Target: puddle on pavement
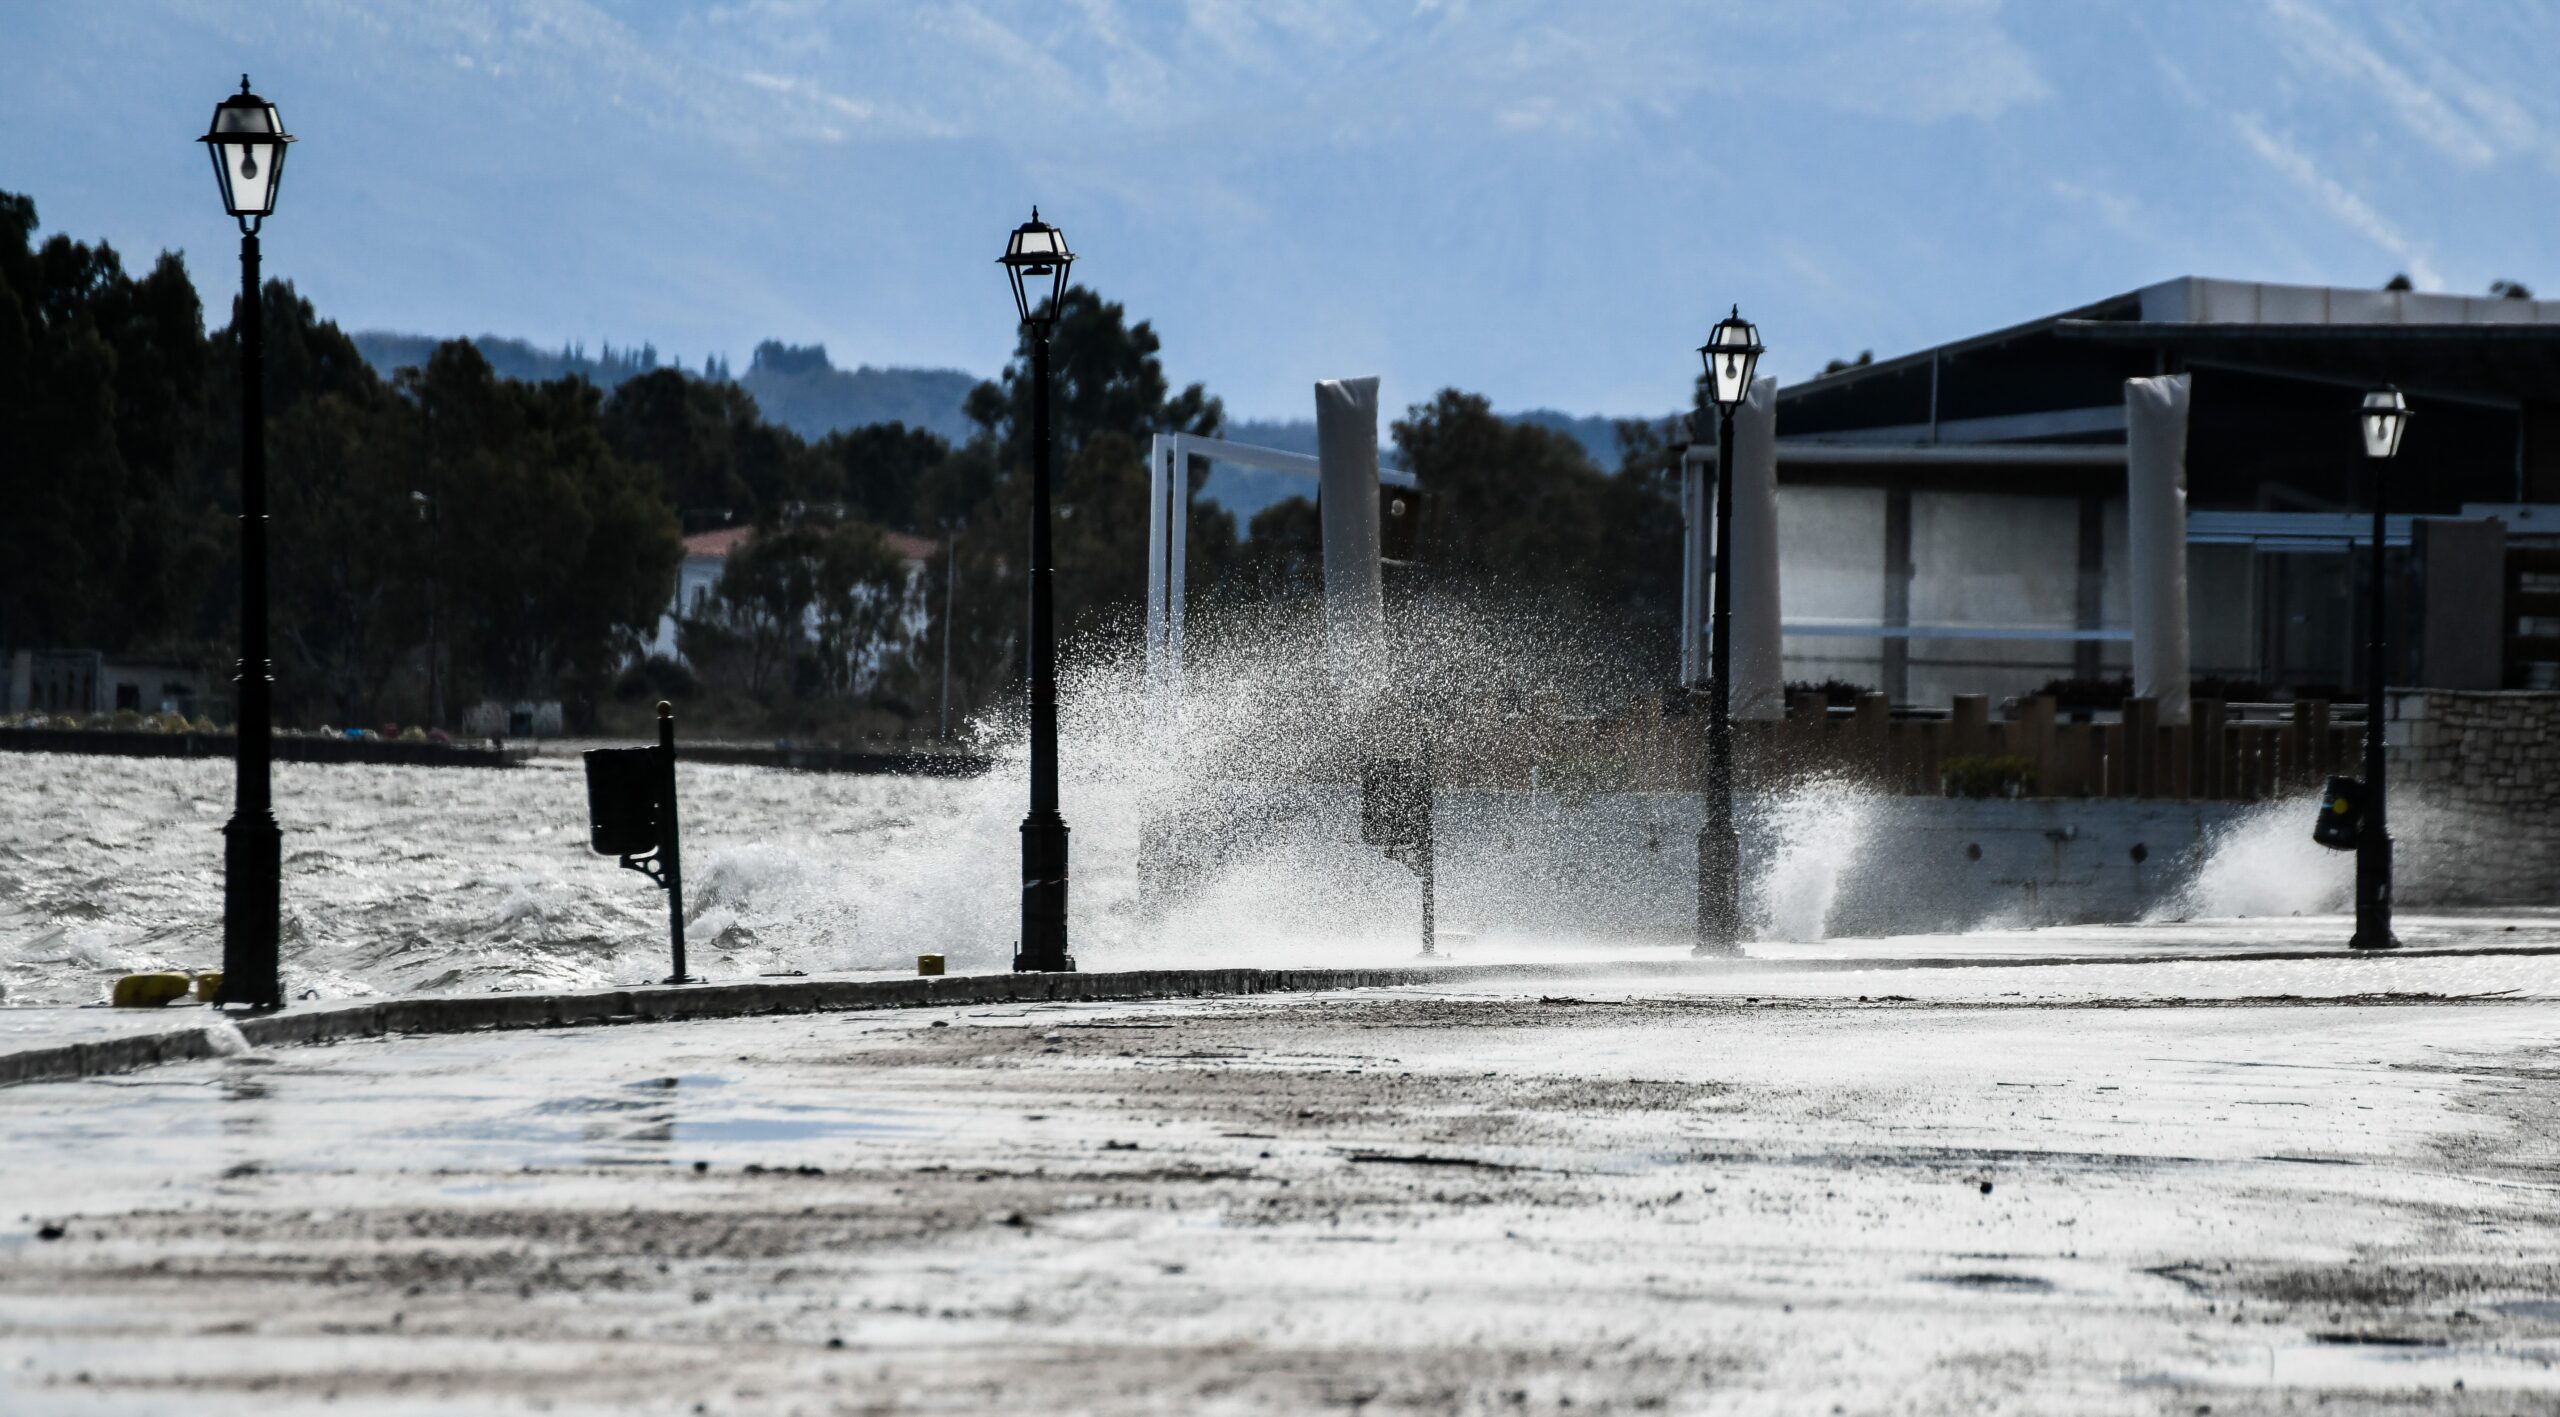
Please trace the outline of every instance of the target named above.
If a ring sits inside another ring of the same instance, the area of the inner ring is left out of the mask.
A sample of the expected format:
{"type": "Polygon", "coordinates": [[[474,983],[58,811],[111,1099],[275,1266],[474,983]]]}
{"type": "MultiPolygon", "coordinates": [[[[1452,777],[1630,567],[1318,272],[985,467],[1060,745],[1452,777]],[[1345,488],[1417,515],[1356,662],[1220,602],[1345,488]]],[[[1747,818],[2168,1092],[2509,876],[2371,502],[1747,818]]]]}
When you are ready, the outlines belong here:
{"type": "Polygon", "coordinates": [[[2473,1392],[2560,1391],[2560,1353],[2542,1346],[2505,1344],[2490,1347],[2454,1344],[2447,1340],[2382,1333],[2325,1333],[2312,1335],[2308,1343],[2233,1350],[2226,1363],[2132,1380],[2134,1386],[2156,1385],[2334,1389],[2357,1391],[2406,1390],[2419,1387],[2449,1389],[2458,1380],[2473,1392]]]}
{"type": "Polygon", "coordinates": [[[609,1114],[658,1111],[671,1108],[679,1091],[700,1092],[727,1086],[730,1080],[712,1074],[691,1074],[648,1078],[624,1084],[622,1094],[580,1096],[551,1099],[537,1104],[533,1110],[539,1115],[609,1114]]]}
{"type": "Polygon", "coordinates": [[[2528,1299],[2502,1302],[2489,1306],[2493,1311],[2508,1317],[2546,1321],[2560,1320],[2560,1299],[2528,1299]]]}
{"type": "Polygon", "coordinates": [[[679,1142],[724,1143],[749,1142],[763,1143],[808,1141],[834,1137],[903,1135],[923,1130],[906,1113],[882,1110],[850,1111],[795,1107],[788,1116],[752,1116],[701,1121],[677,1120],[667,1141],[679,1142]]]}
{"type": "Polygon", "coordinates": [[[2050,1281],[2034,1276],[1993,1272],[1965,1272],[1961,1273],[1929,1274],[1917,1276],[1922,1281],[1979,1292],[2015,1294],[2046,1294],[2054,1292],[2055,1287],[2050,1281]]]}
{"type": "Polygon", "coordinates": [[[480,1144],[526,1144],[525,1165],[613,1166],[656,1165],[699,1159],[701,1149],[742,1145],[767,1146],[899,1135],[925,1130],[912,1113],[898,1109],[759,1100],[730,1091],[731,1079],[713,1074],[686,1074],[636,1079],[609,1090],[539,1100],[523,1111],[484,1122],[464,1121],[435,1129],[436,1137],[480,1144]]]}

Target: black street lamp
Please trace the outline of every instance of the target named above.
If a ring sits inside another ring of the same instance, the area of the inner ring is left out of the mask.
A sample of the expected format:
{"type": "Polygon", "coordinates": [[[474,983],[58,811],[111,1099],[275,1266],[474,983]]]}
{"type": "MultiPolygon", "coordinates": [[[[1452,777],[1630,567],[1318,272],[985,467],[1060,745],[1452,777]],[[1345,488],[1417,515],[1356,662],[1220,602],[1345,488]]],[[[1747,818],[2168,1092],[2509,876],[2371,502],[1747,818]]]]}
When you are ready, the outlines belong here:
{"type": "Polygon", "coordinates": [[[2412,412],[2398,389],[2389,387],[2365,394],[2358,419],[2372,474],[2372,524],[2366,665],[2367,727],[2365,746],[2365,802],[2356,842],[2355,931],[2350,947],[2361,949],[2385,949],[2398,947],[2392,928],[2392,848],[2385,811],[2385,679],[2386,675],[2385,512],[2388,462],[2396,456],[2412,412]]]}
{"type": "Polygon", "coordinates": [[[1735,413],[1748,396],[1759,356],[1764,352],[1755,327],[1739,317],[1738,306],[1714,327],[1708,343],[1700,348],[1710,383],[1710,395],[1720,414],[1711,595],[1710,709],[1704,821],[1698,838],[1697,933],[1693,954],[1701,956],[1738,954],[1741,930],[1739,840],[1735,825],[1731,701],[1731,552],[1735,413]]]}
{"type": "Polygon", "coordinates": [[[228,212],[241,227],[242,292],[235,326],[239,337],[242,382],[241,529],[241,654],[237,670],[235,812],[226,827],[223,978],[215,1002],[273,1009],[283,1003],[278,956],[280,921],[280,830],[272,812],[271,663],[268,650],[268,588],[259,227],[273,210],[290,135],[284,133],[275,107],[253,93],[244,74],[240,92],[220,102],[204,137],[228,212]]]}
{"type": "Polygon", "coordinates": [[[1059,229],[1040,221],[1036,207],[1030,220],[1012,232],[1000,263],[1007,269],[1021,321],[1031,330],[1033,409],[1029,632],[1030,810],[1022,825],[1023,883],[1021,936],[1013,965],[1017,971],[1072,971],[1076,966],[1068,950],[1068,829],[1059,811],[1051,498],[1050,336],[1061,309],[1072,256],[1059,229]]]}

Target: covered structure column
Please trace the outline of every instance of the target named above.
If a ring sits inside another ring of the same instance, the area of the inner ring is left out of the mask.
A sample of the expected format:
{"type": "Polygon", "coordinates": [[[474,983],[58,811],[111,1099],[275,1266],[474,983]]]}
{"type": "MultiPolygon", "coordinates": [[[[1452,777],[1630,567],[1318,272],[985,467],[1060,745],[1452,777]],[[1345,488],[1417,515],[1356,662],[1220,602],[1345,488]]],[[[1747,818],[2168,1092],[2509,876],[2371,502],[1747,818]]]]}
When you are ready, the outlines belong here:
{"type": "Polygon", "coordinates": [[[1328,666],[1348,709],[1365,707],[1377,672],[1384,617],[1379,532],[1378,378],[1321,381],[1315,385],[1320,490],[1319,506],[1328,666]]]}
{"type": "Polygon", "coordinates": [[[2189,722],[2190,656],[2186,566],[2186,453],[2192,377],[2181,374],[2125,381],[2127,425],[2127,512],[2134,694],[2157,702],[2159,723],[2173,725],[2189,722]]]}

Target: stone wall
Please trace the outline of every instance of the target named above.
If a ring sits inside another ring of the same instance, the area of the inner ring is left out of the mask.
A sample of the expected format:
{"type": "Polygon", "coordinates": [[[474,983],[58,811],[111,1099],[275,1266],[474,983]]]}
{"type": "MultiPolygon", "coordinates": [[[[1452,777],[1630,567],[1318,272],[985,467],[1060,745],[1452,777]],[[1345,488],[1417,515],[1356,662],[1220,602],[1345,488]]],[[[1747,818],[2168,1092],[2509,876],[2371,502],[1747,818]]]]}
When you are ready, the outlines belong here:
{"type": "Polygon", "coordinates": [[[2386,736],[2390,819],[2401,862],[2394,875],[2403,901],[2413,905],[2560,905],[2560,693],[2417,690],[2392,694],[2386,736]]]}

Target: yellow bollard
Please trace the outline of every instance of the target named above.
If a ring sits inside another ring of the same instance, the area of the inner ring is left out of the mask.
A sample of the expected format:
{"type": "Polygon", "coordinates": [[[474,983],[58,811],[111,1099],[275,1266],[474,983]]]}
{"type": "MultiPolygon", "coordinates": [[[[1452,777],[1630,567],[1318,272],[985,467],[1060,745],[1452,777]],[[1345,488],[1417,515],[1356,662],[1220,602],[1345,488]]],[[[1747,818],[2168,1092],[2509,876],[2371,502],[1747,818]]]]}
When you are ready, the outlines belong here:
{"type": "Polygon", "coordinates": [[[187,975],[174,972],[152,972],[124,976],[116,981],[111,994],[112,1006],[130,1008],[160,1007],[187,994],[191,985],[187,975]]]}
{"type": "Polygon", "coordinates": [[[220,970],[200,972],[195,976],[194,985],[195,997],[202,1003],[209,1005],[213,1003],[221,987],[224,975],[220,970]]]}

